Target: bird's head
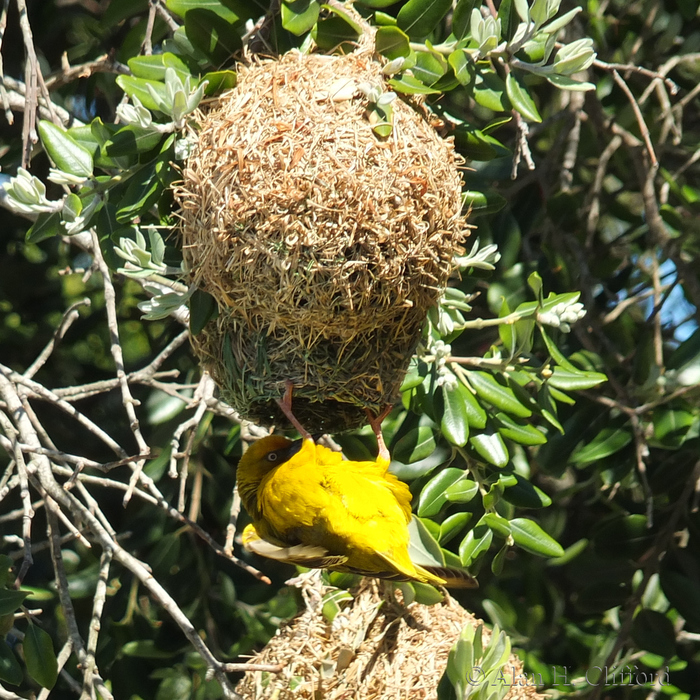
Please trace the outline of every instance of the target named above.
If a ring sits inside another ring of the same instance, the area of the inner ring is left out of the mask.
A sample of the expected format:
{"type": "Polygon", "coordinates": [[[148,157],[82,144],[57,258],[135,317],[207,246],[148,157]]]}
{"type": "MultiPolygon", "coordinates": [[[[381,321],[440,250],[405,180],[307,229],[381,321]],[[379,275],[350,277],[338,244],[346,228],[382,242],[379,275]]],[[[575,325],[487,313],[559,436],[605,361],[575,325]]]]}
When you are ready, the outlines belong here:
{"type": "Polygon", "coordinates": [[[241,458],[238,465],[237,472],[238,491],[246,511],[252,516],[257,512],[257,490],[262,480],[269,472],[290,459],[302,446],[302,440],[292,441],[279,435],[270,435],[259,440],[252,444],[241,458]]]}

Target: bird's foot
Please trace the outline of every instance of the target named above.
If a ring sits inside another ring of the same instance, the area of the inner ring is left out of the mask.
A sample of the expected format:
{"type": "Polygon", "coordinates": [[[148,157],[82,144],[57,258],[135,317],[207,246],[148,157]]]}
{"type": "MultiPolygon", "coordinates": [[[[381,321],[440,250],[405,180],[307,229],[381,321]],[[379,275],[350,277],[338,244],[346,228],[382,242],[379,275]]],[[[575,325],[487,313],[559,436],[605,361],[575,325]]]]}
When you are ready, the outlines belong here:
{"type": "Polygon", "coordinates": [[[385,443],[381,429],[381,425],[383,421],[391,411],[393,407],[392,405],[387,405],[380,413],[375,416],[369,409],[365,409],[369,423],[376,437],[378,446],[378,457],[387,461],[388,463],[390,460],[390,453],[385,443]]]}
{"type": "Polygon", "coordinates": [[[287,380],[285,385],[286,387],[283,399],[276,401],[279,407],[295,429],[296,429],[304,440],[312,438],[311,434],[302,426],[292,412],[292,405],[293,383],[289,380],[287,380]]]}

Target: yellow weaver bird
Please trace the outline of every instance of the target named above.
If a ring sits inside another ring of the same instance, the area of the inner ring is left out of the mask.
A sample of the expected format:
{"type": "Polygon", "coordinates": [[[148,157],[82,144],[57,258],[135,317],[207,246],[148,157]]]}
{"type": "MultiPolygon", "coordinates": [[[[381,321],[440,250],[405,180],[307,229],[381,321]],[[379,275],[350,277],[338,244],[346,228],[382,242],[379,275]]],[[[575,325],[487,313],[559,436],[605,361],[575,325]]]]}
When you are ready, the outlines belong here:
{"type": "Polygon", "coordinates": [[[472,588],[478,583],[465,572],[442,567],[418,566],[411,561],[408,551],[409,539],[408,524],[411,519],[411,495],[407,485],[388,472],[389,454],[381,434],[381,421],[385,415],[369,418],[380,445],[376,461],[344,461],[339,453],[317,444],[291,413],[291,392],[289,388],[280,406],[303,438],[296,441],[273,435],[263,438],[250,446],[239,462],[237,474],[238,489],[243,505],[254,521],[244,529],[242,539],[246,548],[260,555],[311,568],[323,568],[394,580],[410,580],[437,585],[472,588]]]}

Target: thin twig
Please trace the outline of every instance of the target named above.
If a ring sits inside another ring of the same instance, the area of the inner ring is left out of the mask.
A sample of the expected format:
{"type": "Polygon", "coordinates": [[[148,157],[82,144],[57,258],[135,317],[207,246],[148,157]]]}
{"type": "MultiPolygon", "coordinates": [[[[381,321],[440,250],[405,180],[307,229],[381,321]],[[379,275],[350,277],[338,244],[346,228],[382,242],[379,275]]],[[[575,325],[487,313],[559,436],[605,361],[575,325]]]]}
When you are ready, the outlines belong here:
{"type": "Polygon", "coordinates": [[[102,255],[100,244],[96,232],[92,230],[94,260],[102,276],[102,281],[105,294],[105,304],[111,341],[110,348],[115,365],[122,395],[122,402],[128,417],[131,431],[139,448],[139,453],[143,458],[134,464],[129,487],[124,497],[124,506],[128,503],[138,480],[139,476],[147,457],[150,453],[150,449],[141,432],[138,418],[135,411],[135,407],[138,403],[132,396],[124,367],[123,355],[119,333],[116,306],[116,295],[111,278],[111,273],[102,255]]]}
{"type": "Polygon", "coordinates": [[[629,87],[616,70],[612,71],[614,80],[621,88],[627,97],[631,105],[637,121],[639,128],[650,158],[652,168],[658,168],[658,161],[651,140],[648,128],[641,112],[640,106],[629,87]]]}
{"type": "Polygon", "coordinates": [[[73,323],[79,316],[78,308],[85,306],[89,307],[91,304],[89,297],[72,304],[64,313],[62,318],[51,339],[39,355],[25,372],[24,376],[28,378],[32,378],[48,359],[57,345],[62,339],[73,323]]]}

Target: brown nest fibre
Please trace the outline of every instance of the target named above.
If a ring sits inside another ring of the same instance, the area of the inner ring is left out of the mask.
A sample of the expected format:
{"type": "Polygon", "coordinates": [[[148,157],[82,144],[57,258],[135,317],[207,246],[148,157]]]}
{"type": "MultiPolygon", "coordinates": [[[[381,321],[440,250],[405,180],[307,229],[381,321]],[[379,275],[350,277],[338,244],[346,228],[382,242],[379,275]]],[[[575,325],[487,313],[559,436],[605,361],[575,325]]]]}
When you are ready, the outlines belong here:
{"type": "Polygon", "coordinates": [[[306,55],[296,52],[241,68],[236,89],[226,94],[202,118],[196,144],[175,194],[181,207],[183,255],[192,281],[216,299],[220,315],[192,340],[196,352],[219,386],[223,397],[246,418],[269,424],[282,418],[273,399],[281,398],[288,378],[295,386],[295,414],[312,429],[341,430],[364,421],[364,406],[376,410],[396,400],[405,370],[415,349],[428,308],[435,303],[452,269],[452,257],[467,233],[461,211],[461,178],[452,142],[439,137],[421,108],[395,99],[392,135],[383,140],[374,134],[366,114],[371,105],[359,86],[365,83],[385,88],[380,66],[366,48],[344,56],[306,55]]]}
{"type": "MultiPolygon", "coordinates": [[[[449,651],[466,625],[477,627],[481,622],[449,597],[441,604],[430,606],[414,603],[405,607],[387,599],[382,584],[365,578],[350,606],[343,609],[330,625],[313,603],[300,615],[281,629],[252,663],[280,665],[281,672],[249,671],[235,688],[244,700],[380,700],[436,700],[439,681],[445,671],[449,651]]],[[[513,653],[503,669],[503,677],[510,688],[506,700],[541,700],[545,697],[537,692],[532,676],[525,676],[521,661],[513,653]]],[[[490,631],[483,628],[484,647],[490,638],[490,631]]]]}

